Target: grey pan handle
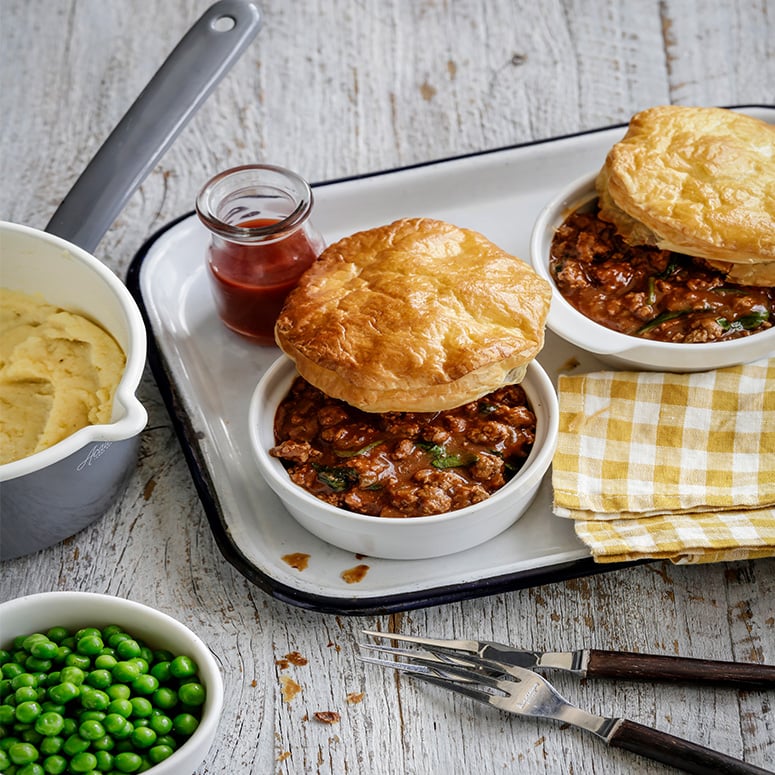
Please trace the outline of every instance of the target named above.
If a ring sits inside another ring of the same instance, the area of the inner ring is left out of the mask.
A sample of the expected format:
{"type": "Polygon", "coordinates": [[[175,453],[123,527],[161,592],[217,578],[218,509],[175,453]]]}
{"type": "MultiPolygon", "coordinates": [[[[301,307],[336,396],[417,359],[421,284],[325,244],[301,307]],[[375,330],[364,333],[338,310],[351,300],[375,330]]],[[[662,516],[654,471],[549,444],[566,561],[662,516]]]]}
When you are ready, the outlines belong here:
{"type": "Polygon", "coordinates": [[[48,223],[46,231],[63,238],[92,253],[128,200],[210,93],[226,74],[258,32],[261,22],[260,9],[250,0],[221,0],[210,7],[193,26],[169,56],[85,169],[48,223]]]}

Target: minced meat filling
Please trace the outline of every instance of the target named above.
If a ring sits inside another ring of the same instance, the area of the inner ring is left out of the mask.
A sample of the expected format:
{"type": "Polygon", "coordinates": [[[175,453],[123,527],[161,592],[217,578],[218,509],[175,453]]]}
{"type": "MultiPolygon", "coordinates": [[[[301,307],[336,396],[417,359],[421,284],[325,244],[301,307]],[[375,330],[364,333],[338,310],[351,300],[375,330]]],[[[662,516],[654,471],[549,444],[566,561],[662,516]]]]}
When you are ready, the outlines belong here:
{"type": "Polygon", "coordinates": [[[628,246],[617,234],[614,226],[598,218],[596,213],[574,212],[557,230],[552,241],[550,269],[559,290],[567,301],[585,316],[612,330],[652,340],[692,343],[712,342],[747,336],[770,328],[775,322],[775,289],[727,283],[723,274],[698,259],[648,246],[628,246]]]}
{"type": "Polygon", "coordinates": [[[460,509],[485,499],[511,479],[528,456],[535,439],[536,418],[528,406],[527,397],[519,385],[505,386],[482,398],[455,409],[433,413],[366,413],[326,395],[298,377],[277,411],[275,419],[275,446],[269,452],[282,461],[293,481],[327,503],[358,513],[386,517],[411,517],[431,515],[460,509]]]}

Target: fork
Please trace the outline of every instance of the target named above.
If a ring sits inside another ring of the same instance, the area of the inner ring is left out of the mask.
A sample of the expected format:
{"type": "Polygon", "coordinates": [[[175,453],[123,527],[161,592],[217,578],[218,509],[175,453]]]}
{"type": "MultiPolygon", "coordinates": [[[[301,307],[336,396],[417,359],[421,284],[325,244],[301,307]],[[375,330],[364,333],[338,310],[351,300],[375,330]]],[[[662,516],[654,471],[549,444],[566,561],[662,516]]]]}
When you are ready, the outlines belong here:
{"type": "Polygon", "coordinates": [[[768,771],[722,753],[625,718],[596,716],[570,703],[542,676],[526,668],[505,664],[470,654],[453,654],[430,647],[425,651],[404,649],[370,644],[359,644],[361,648],[370,649],[393,658],[358,655],[360,660],[396,670],[516,715],[557,720],[591,732],[611,747],[619,748],[687,772],[703,775],[712,772],[728,775],[772,775],[768,771]]]}
{"type": "Polygon", "coordinates": [[[469,640],[444,640],[364,630],[364,634],[377,638],[435,647],[447,651],[468,653],[506,664],[535,669],[544,668],[565,671],[583,678],[613,678],[635,680],[675,681],[741,688],[775,688],[775,666],[755,663],[740,663],[654,654],[588,649],[560,652],[544,652],[521,649],[491,641],[469,640]]]}

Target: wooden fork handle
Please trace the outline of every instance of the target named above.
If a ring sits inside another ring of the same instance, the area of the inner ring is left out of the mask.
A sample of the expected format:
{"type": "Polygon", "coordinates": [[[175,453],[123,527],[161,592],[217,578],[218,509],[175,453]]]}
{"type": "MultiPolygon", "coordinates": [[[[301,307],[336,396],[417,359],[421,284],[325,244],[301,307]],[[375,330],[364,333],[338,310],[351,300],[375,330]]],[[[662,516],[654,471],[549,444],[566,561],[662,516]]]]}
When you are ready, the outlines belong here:
{"type": "Polygon", "coordinates": [[[774,775],[770,772],[756,766],[669,734],[623,718],[606,740],[610,746],[627,750],[643,757],[648,758],[690,773],[705,775],[712,772],[716,775],[774,775]]]}
{"type": "Polygon", "coordinates": [[[738,663],[650,654],[588,649],[585,676],[635,680],[645,680],[700,683],[711,685],[723,685],[741,688],[775,688],[775,666],[750,663],[738,663]]]}

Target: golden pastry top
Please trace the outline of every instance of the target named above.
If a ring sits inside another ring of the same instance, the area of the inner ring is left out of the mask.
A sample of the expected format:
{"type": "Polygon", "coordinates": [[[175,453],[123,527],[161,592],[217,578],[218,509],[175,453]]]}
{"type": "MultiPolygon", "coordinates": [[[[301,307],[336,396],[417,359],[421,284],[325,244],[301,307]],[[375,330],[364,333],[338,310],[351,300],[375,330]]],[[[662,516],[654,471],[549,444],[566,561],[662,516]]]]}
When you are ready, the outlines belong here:
{"type": "Polygon", "coordinates": [[[288,297],[274,330],[278,346],[294,360],[301,375],[320,390],[366,411],[435,411],[452,408],[473,400],[505,384],[521,381],[528,364],[543,346],[545,324],[551,297],[551,287],[526,263],[500,249],[481,234],[434,219],[410,218],[348,236],[327,248],[288,297]]]}
{"type": "MultiPolygon", "coordinates": [[[[602,217],[614,223],[624,238],[632,244],[648,244],[714,261],[753,265],[775,261],[775,125],[726,109],[673,106],[661,106],[645,110],[632,117],[625,137],[611,148],[597,181],[602,217]]],[[[771,265],[761,270],[771,277],[774,269],[771,265]]],[[[750,267],[741,271],[746,276],[753,274],[750,267]]]]}

